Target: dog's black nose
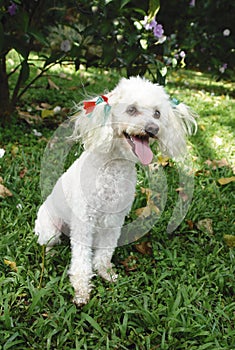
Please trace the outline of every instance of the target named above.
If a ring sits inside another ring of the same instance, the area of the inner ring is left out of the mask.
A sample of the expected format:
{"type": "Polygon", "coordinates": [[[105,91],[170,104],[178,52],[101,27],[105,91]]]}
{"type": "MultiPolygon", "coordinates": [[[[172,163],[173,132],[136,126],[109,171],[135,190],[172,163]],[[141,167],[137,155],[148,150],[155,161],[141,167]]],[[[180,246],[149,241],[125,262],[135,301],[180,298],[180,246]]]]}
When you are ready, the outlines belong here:
{"type": "Polygon", "coordinates": [[[147,124],[145,128],[145,132],[151,137],[153,137],[153,138],[157,136],[159,130],[159,126],[153,123],[148,123],[150,124],[147,124]]]}

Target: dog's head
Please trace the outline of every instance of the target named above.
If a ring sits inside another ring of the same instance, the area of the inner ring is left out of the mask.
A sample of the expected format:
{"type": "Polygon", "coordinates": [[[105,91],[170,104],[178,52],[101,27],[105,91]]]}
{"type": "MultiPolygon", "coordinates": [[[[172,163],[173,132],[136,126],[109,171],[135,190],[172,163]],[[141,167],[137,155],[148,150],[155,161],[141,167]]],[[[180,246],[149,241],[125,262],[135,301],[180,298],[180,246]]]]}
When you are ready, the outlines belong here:
{"type": "Polygon", "coordinates": [[[186,150],[185,136],[192,133],[193,129],[197,127],[193,114],[186,105],[173,103],[162,87],[139,77],[132,77],[129,79],[122,78],[116,88],[105,96],[101,96],[91,101],[84,102],[83,110],[76,122],[76,129],[78,129],[86,149],[110,151],[112,147],[119,147],[129,157],[131,156],[135,161],[139,160],[142,164],[146,165],[150,163],[152,159],[152,152],[150,148],[150,140],[157,140],[160,148],[163,153],[175,158],[183,156],[186,150]]]}

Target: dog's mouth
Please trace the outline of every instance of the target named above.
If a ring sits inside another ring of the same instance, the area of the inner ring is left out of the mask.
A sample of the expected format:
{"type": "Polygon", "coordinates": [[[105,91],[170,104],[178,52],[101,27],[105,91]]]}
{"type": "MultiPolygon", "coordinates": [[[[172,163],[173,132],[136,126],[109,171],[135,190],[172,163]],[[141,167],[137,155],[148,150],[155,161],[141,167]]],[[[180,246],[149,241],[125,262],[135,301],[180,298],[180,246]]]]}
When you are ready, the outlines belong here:
{"type": "Polygon", "coordinates": [[[124,131],[124,135],[126,139],[130,145],[134,153],[138,158],[143,165],[147,165],[152,162],[153,155],[152,151],[149,145],[149,136],[145,135],[145,136],[134,135],[130,135],[125,132],[124,131]]]}

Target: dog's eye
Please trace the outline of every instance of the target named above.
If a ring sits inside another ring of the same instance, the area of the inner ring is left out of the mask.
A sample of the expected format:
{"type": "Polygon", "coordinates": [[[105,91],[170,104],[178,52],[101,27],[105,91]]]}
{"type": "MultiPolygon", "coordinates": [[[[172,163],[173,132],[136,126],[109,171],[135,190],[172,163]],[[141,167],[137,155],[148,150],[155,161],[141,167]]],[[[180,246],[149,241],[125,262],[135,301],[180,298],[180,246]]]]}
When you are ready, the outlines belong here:
{"type": "Polygon", "coordinates": [[[138,114],[138,111],[136,107],[132,105],[128,107],[126,111],[128,115],[129,114],[130,116],[134,116],[138,114]]]}
{"type": "Polygon", "coordinates": [[[153,115],[155,119],[159,119],[160,117],[160,111],[159,110],[155,110],[154,113],[154,115],[153,115]]]}

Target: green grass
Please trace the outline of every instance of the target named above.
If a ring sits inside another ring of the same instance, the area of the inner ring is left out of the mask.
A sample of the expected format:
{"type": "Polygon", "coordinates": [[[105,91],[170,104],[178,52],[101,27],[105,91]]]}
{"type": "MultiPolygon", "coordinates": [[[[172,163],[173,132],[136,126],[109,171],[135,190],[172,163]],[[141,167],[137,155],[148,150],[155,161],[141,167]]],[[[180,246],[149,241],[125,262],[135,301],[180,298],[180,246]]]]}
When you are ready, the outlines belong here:
{"type": "MultiPolygon", "coordinates": [[[[71,303],[73,291],[67,276],[70,257],[68,238],[53,249],[54,255],[44,256],[44,251],[37,243],[33,233],[33,227],[37,209],[41,201],[39,186],[40,164],[44,149],[56,126],[50,128],[43,123],[35,126],[21,122],[0,130],[0,147],[6,150],[4,157],[0,159],[0,175],[14,196],[0,199],[0,286],[0,349],[61,349],[65,350],[78,349],[128,349],[151,350],[158,349],[181,350],[185,349],[196,350],[231,350],[235,349],[235,278],[234,249],[227,246],[223,235],[235,235],[234,216],[234,182],[221,186],[218,179],[233,176],[234,158],[235,109],[232,83],[211,81],[210,76],[193,72],[184,71],[169,75],[167,89],[172,96],[189,104],[200,116],[198,133],[190,139],[189,146],[193,160],[195,187],[193,199],[186,217],[178,228],[171,235],[165,232],[176,198],[177,172],[174,166],[168,166],[163,169],[168,181],[168,196],[165,210],[158,222],[141,242],[148,242],[152,248],[150,254],[139,252],[134,244],[117,248],[113,259],[120,276],[116,284],[108,284],[98,277],[94,278],[94,288],[90,302],[80,310],[71,303]],[[214,169],[204,162],[209,159],[213,161],[224,159],[229,164],[214,169]],[[200,222],[206,219],[212,226],[212,232],[204,227],[199,228],[200,222]],[[37,137],[32,133],[35,128],[42,133],[43,137],[37,137]],[[8,265],[6,260],[16,263],[16,268],[8,265]]],[[[87,93],[98,93],[113,87],[118,80],[118,73],[106,74],[93,70],[73,75],[67,69],[66,76],[74,80],[62,79],[55,70],[52,79],[60,87],[60,91],[46,90],[47,80],[40,81],[25,97],[21,109],[33,107],[42,102],[48,102],[53,106],[71,107],[73,100],[77,101],[83,98],[85,92],[81,85],[85,84],[87,93]]],[[[139,188],[149,186],[140,168],[139,175],[138,197],[134,207],[145,206],[145,196],[141,194],[139,188]]],[[[33,109],[34,114],[40,113],[33,109]]]]}

